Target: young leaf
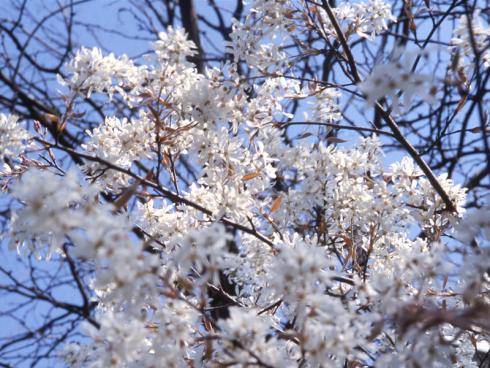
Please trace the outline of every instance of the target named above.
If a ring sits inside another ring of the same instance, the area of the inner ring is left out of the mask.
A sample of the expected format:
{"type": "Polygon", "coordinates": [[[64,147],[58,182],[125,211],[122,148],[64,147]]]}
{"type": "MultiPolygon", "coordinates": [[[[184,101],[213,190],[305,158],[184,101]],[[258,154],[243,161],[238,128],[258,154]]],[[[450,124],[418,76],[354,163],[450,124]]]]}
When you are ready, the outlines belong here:
{"type": "Polygon", "coordinates": [[[282,198],[283,197],[279,196],[272,202],[271,206],[270,213],[271,214],[275,212],[280,208],[282,202],[282,198]]]}

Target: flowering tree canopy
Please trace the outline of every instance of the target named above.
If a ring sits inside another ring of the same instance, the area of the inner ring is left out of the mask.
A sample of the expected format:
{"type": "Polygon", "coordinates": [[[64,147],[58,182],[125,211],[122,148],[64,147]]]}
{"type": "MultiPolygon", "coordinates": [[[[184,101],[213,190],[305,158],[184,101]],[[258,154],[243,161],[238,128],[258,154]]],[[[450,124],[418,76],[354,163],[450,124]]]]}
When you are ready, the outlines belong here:
{"type": "MultiPolygon", "coordinates": [[[[192,1],[179,2],[182,27],[169,18],[143,57],[120,56],[94,48],[80,47],[56,69],[58,108],[50,107],[19,89],[8,111],[0,115],[0,176],[6,220],[3,234],[6,245],[30,262],[30,287],[3,266],[1,290],[61,311],[40,328],[1,340],[0,359],[16,363],[18,344],[34,338],[41,347],[34,351],[34,362],[52,354],[70,367],[481,367],[489,361],[490,305],[489,295],[490,226],[489,209],[466,210],[484,205],[490,152],[488,148],[488,80],[490,76],[489,15],[478,2],[387,2],[380,0],[334,2],[323,0],[256,0],[246,5],[238,1],[233,18],[211,0],[224,36],[222,58],[208,59],[197,21],[214,23],[196,16],[192,1]],[[68,284],[78,292],[78,299],[66,300],[52,289],[58,284],[68,284]],[[69,317],[72,328],[55,338],[45,332],[69,317]],[[52,263],[65,272],[44,281],[52,263]],[[437,164],[437,151],[456,158],[437,164]],[[466,161],[465,146],[479,154],[466,161]],[[471,124],[473,110],[480,118],[480,125],[471,124]]],[[[16,86],[15,75],[0,74],[4,86],[16,86]]],[[[15,318],[17,310],[4,310],[2,315],[15,318]]],[[[168,1],[167,10],[175,11],[177,2],[168,1]]],[[[17,35],[14,24],[5,32],[17,35]]]]}

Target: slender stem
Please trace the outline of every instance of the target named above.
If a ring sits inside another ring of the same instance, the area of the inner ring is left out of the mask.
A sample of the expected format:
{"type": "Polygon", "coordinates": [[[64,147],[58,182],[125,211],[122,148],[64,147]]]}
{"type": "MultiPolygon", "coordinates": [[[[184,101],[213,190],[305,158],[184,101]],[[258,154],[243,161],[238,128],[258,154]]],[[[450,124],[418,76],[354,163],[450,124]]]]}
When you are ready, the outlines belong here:
{"type": "Polygon", "coordinates": [[[306,125],[317,125],[340,129],[359,131],[364,131],[382,135],[386,135],[391,137],[395,137],[393,133],[373,128],[361,127],[331,123],[308,121],[301,122],[297,121],[292,121],[294,122],[277,123],[278,126],[306,125]]]}

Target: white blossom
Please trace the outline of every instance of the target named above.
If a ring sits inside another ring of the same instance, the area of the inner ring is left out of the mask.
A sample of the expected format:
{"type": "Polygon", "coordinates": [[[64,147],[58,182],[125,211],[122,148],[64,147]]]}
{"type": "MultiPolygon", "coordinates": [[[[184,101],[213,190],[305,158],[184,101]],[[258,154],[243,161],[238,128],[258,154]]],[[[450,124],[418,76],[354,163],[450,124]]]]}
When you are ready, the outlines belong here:
{"type": "MultiPolygon", "coordinates": [[[[375,36],[387,29],[389,22],[396,22],[396,17],[394,17],[391,11],[391,6],[383,0],[368,0],[370,1],[354,2],[344,1],[332,9],[338,21],[342,31],[347,39],[354,34],[370,40],[374,40],[375,36]]],[[[330,22],[325,10],[321,8],[321,18],[326,24],[325,30],[329,37],[335,38],[336,34],[330,22]]]]}
{"type": "MultiPolygon", "coordinates": [[[[314,121],[332,123],[342,120],[339,91],[314,82],[303,88],[286,44],[293,39],[302,51],[314,52],[290,36],[295,28],[314,32],[308,23],[320,17],[328,39],[336,37],[324,11],[318,7],[313,15],[300,13],[299,2],[284,0],[256,0],[242,23],[234,20],[228,46],[234,62],[198,73],[191,61],[198,52],[181,28],[161,32],[143,68],[127,57],[103,56],[99,49],[81,49],[67,67],[71,74],[65,80],[73,95],[97,92],[110,97],[117,92],[124,107],[88,131],[80,148],[82,174],[74,169],[64,172],[63,167],[25,168],[7,187],[15,201],[8,235],[12,247],[48,258],[55,254],[70,256],[94,269],[88,281],[94,311],[83,325],[84,338],[66,345],[61,355],[71,367],[197,367],[232,366],[316,367],[373,366],[421,367],[474,366],[472,346],[487,339],[481,334],[474,338],[489,301],[488,262],[490,258],[488,208],[463,218],[466,190],[444,172],[436,178],[458,211],[450,214],[442,198],[411,158],[405,157],[386,167],[381,139],[374,135],[342,146],[311,139],[292,143],[282,127],[294,117],[288,105],[302,99],[315,99],[309,110],[314,121]],[[458,240],[480,247],[463,248],[448,239],[453,224],[458,240]],[[458,320],[469,309],[473,312],[470,329],[458,320]],[[243,65],[252,74],[246,80],[238,71],[243,65]],[[132,108],[130,118],[123,113],[132,108]]],[[[396,52],[391,62],[377,66],[359,87],[370,103],[389,96],[396,111],[400,94],[409,108],[412,98],[431,96],[432,77],[410,71],[417,54],[396,52]]],[[[333,9],[349,42],[356,35],[372,40],[395,20],[387,3],[375,0],[363,2],[343,2],[333,9]]],[[[0,115],[0,147],[4,157],[16,159],[29,135],[18,127],[16,118],[0,115]]]]}
{"type": "Polygon", "coordinates": [[[69,80],[60,77],[58,78],[61,83],[66,85],[75,92],[85,94],[88,98],[94,92],[107,92],[111,97],[113,93],[118,92],[125,96],[125,89],[135,88],[141,80],[141,74],[144,73],[144,67],[137,67],[126,55],[117,59],[113,53],[103,57],[101,50],[97,48],[90,49],[82,48],[77,51],[75,56],[68,65],[68,69],[72,74],[69,80]]]}
{"type": "Polygon", "coordinates": [[[173,27],[169,26],[165,32],[161,32],[158,34],[159,40],[155,41],[152,45],[159,62],[162,63],[170,63],[184,66],[188,65],[186,58],[197,54],[196,46],[193,42],[187,39],[187,35],[182,28],[178,28],[174,29],[173,27]]]}
{"type": "Polygon", "coordinates": [[[478,10],[470,16],[471,22],[471,34],[469,29],[468,18],[465,14],[461,15],[456,26],[453,31],[453,37],[451,41],[455,49],[462,53],[465,59],[462,66],[466,67],[471,64],[473,57],[476,57],[475,53],[480,53],[480,58],[482,65],[486,68],[490,67],[490,51],[488,48],[488,40],[490,36],[490,26],[484,22],[483,18],[480,15],[480,10],[478,10]]]}
{"type": "Polygon", "coordinates": [[[433,77],[427,74],[414,72],[411,70],[415,57],[419,53],[409,52],[403,57],[403,51],[399,48],[395,53],[392,61],[386,64],[379,64],[375,66],[368,77],[358,85],[362,93],[366,96],[368,105],[372,105],[380,99],[384,97],[390,97],[392,101],[393,110],[399,113],[399,95],[403,93],[403,110],[408,110],[414,97],[421,99],[425,99],[429,102],[432,101],[435,93],[433,77]]]}
{"type": "Polygon", "coordinates": [[[25,150],[27,141],[32,137],[21,125],[18,121],[18,117],[14,115],[10,115],[0,114],[0,164],[4,162],[7,159],[18,159],[20,154],[22,154],[25,150]]]}
{"type": "MultiPolygon", "coordinates": [[[[92,131],[87,132],[90,140],[82,146],[86,152],[94,157],[110,162],[122,168],[130,168],[133,162],[138,159],[150,158],[152,155],[152,147],[156,144],[155,126],[145,114],[138,119],[129,120],[125,118],[119,119],[116,117],[107,117],[104,122],[92,131]]],[[[98,178],[103,178],[105,183],[112,187],[116,187],[127,184],[128,177],[119,172],[106,172],[104,165],[94,161],[86,164],[84,168],[89,177],[98,178]]]]}

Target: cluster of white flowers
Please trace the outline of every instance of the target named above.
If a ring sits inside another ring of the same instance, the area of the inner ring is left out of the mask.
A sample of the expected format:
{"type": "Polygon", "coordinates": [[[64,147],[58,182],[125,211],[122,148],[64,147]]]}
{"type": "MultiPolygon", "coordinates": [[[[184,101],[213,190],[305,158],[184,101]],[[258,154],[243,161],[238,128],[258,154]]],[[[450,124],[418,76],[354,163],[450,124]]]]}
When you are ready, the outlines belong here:
{"type": "MultiPolygon", "coordinates": [[[[114,117],[107,117],[103,123],[92,131],[87,132],[90,139],[87,143],[82,146],[86,152],[93,156],[115,164],[124,169],[129,169],[135,160],[151,158],[152,152],[152,147],[156,145],[155,124],[146,116],[144,115],[138,119],[129,120],[125,118],[121,119],[114,117]]],[[[96,180],[101,185],[116,188],[127,184],[127,176],[119,172],[107,171],[104,165],[98,162],[88,162],[84,169],[89,177],[96,180]]]]}
{"type": "Polygon", "coordinates": [[[341,115],[337,101],[341,94],[336,89],[330,88],[324,88],[315,92],[315,101],[312,103],[313,107],[313,113],[310,119],[308,116],[307,119],[316,122],[333,123],[337,121],[341,120],[341,115]]]}
{"type": "Polygon", "coordinates": [[[45,172],[32,169],[24,174],[21,181],[13,188],[12,194],[26,205],[14,213],[11,221],[10,248],[17,248],[20,253],[25,247],[40,255],[46,243],[49,247],[46,255],[49,259],[53,252],[60,250],[68,233],[77,229],[81,222],[87,219],[86,214],[75,209],[76,204],[86,200],[90,202],[97,193],[86,191],[80,185],[76,174],[73,170],[63,177],[47,171],[45,172]]]}
{"type": "MultiPolygon", "coordinates": [[[[374,40],[375,36],[388,28],[388,22],[396,22],[396,17],[394,17],[391,11],[391,5],[382,0],[369,0],[357,3],[345,1],[341,3],[336,7],[332,9],[343,32],[347,39],[354,34],[370,40],[374,40]]],[[[327,27],[325,27],[328,37],[335,39],[335,31],[331,25],[326,13],[322,8],[322,20],[326,23],[327,27]]]]}
{"type": "Polygon", "coordinates": [[[287,62],[286,53],[280,48],[289,36],[288,30],[295,26],[294,19],[295,10],[293,1],[289,0],[256,0],[251,5],[251,12],[241,24],[238,20],[233,20],[233,31],[230,36],[231,40],[228,45],[229,52],[233,54],[235,63],[244,60],[249,67],[272,72],[280,71],[284,67],[287,62]]]}
{"type": "Polygon", "coordinates": [[[81,185],[76,172],[71,171],[63,177],[46,170],[31,169],[22,175],[22,179],[13,189],[12,194],[25,205],[13,213],[10,234],[10,247],[16,247],[20,251],[27,247],[40,257],[44,254],[49,259],[54,252],[62,252],[63,245],[73,245],[72,253],[82,259],[95,259],[99,274],[95,282],[96,287],[105,292],[107,298],[128,302],[134,298],[137,304],[143,302],[144,298],[140,300],[133,293],[138,290],[147,297],[154,286],[155,280],[146,280],[145,275],[149,277],[155,271],[156,257],[139,257],[134,255],[141,252],[143,244],[132,240],[128,231],[131,227],[124,216],[113,214],[113,205],[98,203],[98,190],[93,186],[81,185]]]}
{"type": "Polygon", "coordinates": [[[458,291],[463,295],[463,299],[466,305],[473,305],[481,303],[480,295],[484,295],[483,302],[489,302],[490,282],[490,276],[488,272],[488,265],[490,261],[490,209],[489,206],[470,212],[465,217],[456,227],[456,235],[459,240],[465,244],[471,244],[472,246],[465,258],[459,270],[459,284],[458,291]]]}
{"type": "Polygon", "coordinates": [[[392,59],[389,63],[376,65],[371,72],[371,73],[363,82],[359,83],[359,88],[366,97],[369,105],[373,104],[380,99],[386,97],[390,97],[392,101],[392,110],[397,113],[400,112],[399,97],[402,93],[404,98],[403,105],[405,111],[412,105],[413,98],[424,99],[428,102],[432,101],[437,91],[434,82],[433,77],[427,74],[412,71],[413,63],[416,56],[426,57],[428,54],[424,52],[405,52],[401,49],[397,49],[392,59]]]}
{"type": "Polygon", "coordinates": [[[469,243],[475,239],[479,238],[485,241],[490,241],[490,208],[483,208],[476,211],[470,213],[466,216],[464,221],[458,227],[458,236],[460,240],[466,243],[469,243]]]}
{"type": "Polygon", "coordinates": [[[224,227],[219,225],[208,228],[206,231],[200,230],[193,230],[188,233],[181,243],[183,243],[179,250],[175,252],[174,262],[176,266],[185,278],[192,270],[199,275],[197,285],[210,281],[216,284],[219,282],[219,270],[223,269],[224,259],[227,254],[226,245],[227,241],[231,240],[231,236],[227,234],[224,227]]]}
{"type": "MultiPolygon", "coordinates": [[[[265,71],[280,73],[282,69],[291,63],[283,47],[286,41],[290,39],[292,31],[303,30],[307,33],[309,26],[304,23],[304,18],[313,16],[310,11],[307,15],[298,10],[302,6],[301,2],[290,0],[254,0],[251,5],[251,12],[242,23],[234,19],[229,50],[233,55],[236,62],[244,59],[249,67],[265,71]]],[[[375,36],[388,28],[388,23],[396,20],[391,11],[391,6],[382,0],[369,0],[364,2],[354,3],[344,1],[332,9],[347,39],[353,34],[373,40],[375,36]]],[[[324,24],[317,29],[327,32],[321,36],[335,39],[336,35],[324,8],[317,5],[318,20],[324,24]]]]}
{"type": "MultiPolygon", "coordinates": [[[[386,169],[380,140],[375,136],[364,138],[346,150],[321,141],[285,143],[280,120],[290,117],[284,103],[312,96],[318,100],[309,111],[317,121],[330,122],[340,120],[336,90],[313,86],[308,94],[297,79],[287,77],[281,36],[301,20],[291,0],[254,1],[251,13],[242,24],[236,22],[231,36],[235,63],[199,74],[187,58],[195,55],[195,47],[182,30],[170,28],[154,44],[147,67],[138,67],[126,57],[102,56],[99,51],[82,49],[68,67],[73,74],[67,83],[73,93],[121,94],[138,113],[135,118],[107,117],[80,148],[86,163],[81,168],[93,184],[87,185],[74,170],[62,176],[48,170],[28,169],[11,188],[11,193],[21,204],[13,213],[10,235],[12,245],[50,256],[65,249],[81,260],[95,263],[95,274],[91,284],[97,304],[95,319],[99,327],[84,325],[84,343],[70,344],[64,350],[65,361],[73,367],[203,367],[212,366],[315,367],[374,366],[387,367],[474,366],[466,327],[453,316],[469,302],[476,314],[486,297],[488,252],[460,255],[467,270],[477,264],[476,275],[469,275],[451,261],[451,246],[443,242],[451,223],[458,220],[458,215],[450,213],[432,186],[408,157],[386,169]],[[236,63],[244,60],[261,78],[242,81],[236,63]],[[147,181],[130,183],[129,170],[147,168],[147,181]],[[443,279],[461,274],[464,281],[458,289],[443,279]],[[176,167],[191,174],[178,177],[176,167]],[[441,339],[452,335],[451,343],[443,344],[441,339]]],[[[427,88],[427,76],[410,74],[411,59],[378,67],[359,87],[371,102],[388,95],[397,107],[398,92],[404,92],[407,105],[413,95],[427,88]]],[[[335,11],[343,27],[369,38],[381,32],[393,18],[386,3],[376,0],[363,3],[340,5],[335,11]]],[[[442,174],[438,179],[461,216],[466,191],[442,174]]],[[[470,219],[466,230],[473,235],[482,225],[470,219]]],[[[19,147],[16,135],[0,145],[19,147]]]]}
{"type": "Polygon", "coordinates": [[[0,164],[4,163],[5,159],[17,159],[26,149],[27,142],[31,137],[29,133],[24,129],[18,121],[18,117],[14,115],[10,115],[0,114],[0,164]]]}
{"type": "Polygon", "coordinates": [[[75,92],[86,94],[88,98],[94,92],[106,92],[111,96],[115,91],[124,94],[125,89],[133,89],[141,79],[141,74],[144,73],[144,68],[135,66],[132,60],[125,56],[117,58],[112,53],[107,56],[103,56],[101,50],[97,48],[90,49],[84,48],[80,48],[68,66],[71,77],[67,80],[59,78],[60,83],[67,85],[75,92]]]}
{"type": "Polygon", "coordinates": [[[190,66],[187,59],[189,56],[193,56],[197,54],[196,47],[193,42],[187,39],[187,36],[184,30],[179,28],[175,29],[168,27],[166,32],[159,32],[159,40],[153,43],[153,49],[155,50],[155,54],[159,62],[163,64],[169,62],[173,64],[185,66],[190,66]]]}
{"type": "Polygon", "coordinates": [[[464,14],[460,16],[458,23],[453,32],[453,37],[451,41],[457,51],[461,53],[464,58],[462,66],[467,67],[474,62],[475,53],[479,53],[480,61],[485,68],[490,67],[490,48],[489,50],[490,27],[483,19],[480,15],[480,10],[471,15],[471,32],[468,22],[468,17],[464,14]]]}
{"type": "MultiPolygon", "coordinates": [[[[131,240],[127,235],[128,224],[122,216],[112,214],[110,206],[98,203],[96,188],[81,185],[72,171],[64,179],[46,171],[28,170],[12,193],[26,205],[16,213],[12,226],[12,235],[16,241],[32,244],[37,249],[43,242],[58,250],[63,242],[74,242],[73,255],[97,261],[98,269],[94,285],[100,294],[99,320],[103,323],[99,331],[91,327],[86,332],[93,340],[93,346],[70,345],[65,352],[67,361],[94,366],[142,364],[146,366],[167,360],[181,364],[192,356],[198,363],[206,353],[200,350],[200,339],[212,338],[214,327],[207,332],[198,329],[198,301],[204,297],[207,284],[219,286],[222,272],[237,282],[241,290],[235,300],[240,305],[264,308],[280,300],[276,314],[258,317],[259,310],[234,307],[228,320],[218,322],[217,341],[213,355],[207,358],[224,364],[230,357],[245,364],[259,361],[288,366],[298,359],[306,359],[313,366],[330,359],[335,366],[345,359],[367,359],[368,353],[356,350],[361,345],[365,351],[376,349],[370,341],[372,325],[381,320],[394,318],[401,307],[418,299],[420,291],[438,287],[435,270],[444,270],[438,248],[428,248],[426,241],[408,241],[408,220],[427,210],[410,206],[404,192],[407,184],[418,197],[428,195],[432,189],[409,183],[423,180],[408,160],[393,167],[389,186],[381,166],[379,143],[376,139],[368,139],[349,151],[322,148],[317,152],[312,145],[299,146],[293,163],[302,171],[304,189],[290,190],[284,202],[284,210],[277,210],[269,216],[285,240],[274,239],[275,247],[268,250],[252,235],[243,234],[240,247],[234,253],[226,243],[233,239],[220,224],[202,228],[200,215],[184,206],[159,210],[150,205],[145,208],[147,220],[140,220],[145,231],[152,233],[160,226],[187,224],[191,226],[181,232],[154,234],[166,243],[163,258],[142,254],[142,244],[131,240]],[[311,210],[326,202],[330,205],[323,208],[324,233],[303,238],[290,232],[313,216],[311,210]],[[168,313],[175,310],[176,287],[184,287],[187,303],[196,307],[178,315],[177,323],[182,325],[181,330],[168,329],[168,313]],[[355,280],[369,271],[369,285],[355,280]],[[31,188],[39,181],[49,184],[35,192],[31,188]],[[284,317],[295,323],[285,329],[282,323],[284,317]],[[182,337],[183,349],[175,349],[174,344],[182,337]],[[358,314],[364,303],[369,303],[370,309],[358,314]],[[125,305],[125,313],[118,312],[118,305],[125,305]],[[324,184],[324,188],[313,188],[315,182],[324,184]],[[336,257],[327,247],[338,248],[336,257]],[[149,311],[141,316],[141,308],[149,311]]],[[[456,190],[452,195],[454,201],[462,202],[464,195],[456,190]]],[[[263,232],[276,231],[268,225],[256,223],[263,232]]],[[[433,214],[444,205],[434,202],[433,214]]],[[[431,355],[425,363],[444,358],[431,355]]],[[[213,198],[207,196],[208,206],[213,198]]]]}

